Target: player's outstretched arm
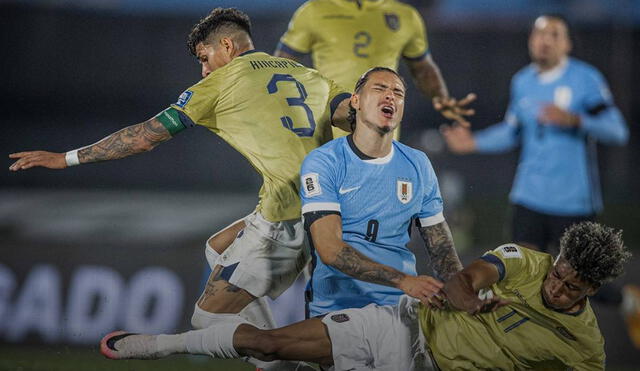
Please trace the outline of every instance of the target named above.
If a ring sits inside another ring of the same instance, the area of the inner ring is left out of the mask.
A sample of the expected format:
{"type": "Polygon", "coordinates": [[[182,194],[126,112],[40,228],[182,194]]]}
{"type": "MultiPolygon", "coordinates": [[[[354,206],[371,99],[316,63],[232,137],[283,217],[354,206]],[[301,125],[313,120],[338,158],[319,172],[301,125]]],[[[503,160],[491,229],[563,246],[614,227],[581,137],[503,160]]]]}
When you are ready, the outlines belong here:
{"type": "Polygon", "coordinates": [[[348,275],[360,280],[397,288],[409,295],[420,300],[427,305],[430,298],[438,294],[443,285],[440,281],[428,276],[413,276],[407,275],[389,266],[378,263],[366,256],[347,244],[342,239],[342,230],[341,217],[335,214],[331,214],[314,221],[310,228],[313,243],[322,261],[348,275]]]}
{"type": "Polygon", "coordinates": [[[437,65],[430,55],[419,60],[407,60],[407,64],[412,75],[416,85],[422,93],[431,98],[434,108],[442,114],[445,118],[469,126],[466,117],[476,113],[473,109],[468,108],[468,105],[476,99],[476,94],[470,93],[464,98],[460,100],[450,97],[446,84],[437,65]]]}
{"type": "Polygon", "coordinates": [[[17,160],[8,168],[13,171],[25,170],[34,167],[43,167],[53,169],[63,169],[69,166],[77,164],[119,159],[134,154],[149,151],[159,144],[170,139],[171,135],[161,122],[154,118],[142,123],[126,127],[108,136],[96,143],[77,150],[64,153],[56,153],[44,151],[32,151],[13,153],[8,156],[17,160]]]}
{"type": "Polygon", "coordinates": [[[451,232],[447,222],[443,222],[430,226],[420,228],[420,233],[433,266],[434,270],[440,279],[447,281],[458,272],[462,270],[463,267],[456,251],[451,232]]]}
{"type": "Polygon", "coordinates": [[[478,294],[479,290],[486,288],[499,281],[499,272],[495,265],[482,260],[478,259],[458,273],[445,283],[443,290],[450,306],[454,309],[472,314],[491,312],[505,305],[509,304],[509,301],[495,296],[488,299],[479,299],[478,294]]]}

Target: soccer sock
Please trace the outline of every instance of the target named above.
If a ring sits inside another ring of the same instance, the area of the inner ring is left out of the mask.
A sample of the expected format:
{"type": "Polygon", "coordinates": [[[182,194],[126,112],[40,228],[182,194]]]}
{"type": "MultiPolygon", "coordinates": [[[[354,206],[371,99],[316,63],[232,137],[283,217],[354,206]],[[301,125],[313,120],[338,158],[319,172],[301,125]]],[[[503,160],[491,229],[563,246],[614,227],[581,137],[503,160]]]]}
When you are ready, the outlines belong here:
{"type": "Polygon", "coordinates": [[[231,358],[240,358],[240,356],[233,346],[233,336],[238,326],[247,322],[239,316],[232,314],[219,315],[219,320],[211,326],[205,329],[189,331],[183,334],[186,351],[191,354],[204,354],[212,357],[228,359],[231,358]]]}

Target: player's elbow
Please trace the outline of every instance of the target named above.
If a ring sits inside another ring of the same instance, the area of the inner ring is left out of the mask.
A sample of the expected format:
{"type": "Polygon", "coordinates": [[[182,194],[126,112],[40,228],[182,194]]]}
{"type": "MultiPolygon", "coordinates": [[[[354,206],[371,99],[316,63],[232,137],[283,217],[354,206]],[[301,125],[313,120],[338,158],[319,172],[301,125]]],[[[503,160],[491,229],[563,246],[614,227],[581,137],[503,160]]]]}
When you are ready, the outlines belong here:
{"type": "Polygon", "coordinates": [[[334,265],[336,261],[338,256],[339,248],[329,247],[326,246],[322,247],[318,246],[317,245],[316,250],[320,259],[324,264],[332,266],[334,265]]]}

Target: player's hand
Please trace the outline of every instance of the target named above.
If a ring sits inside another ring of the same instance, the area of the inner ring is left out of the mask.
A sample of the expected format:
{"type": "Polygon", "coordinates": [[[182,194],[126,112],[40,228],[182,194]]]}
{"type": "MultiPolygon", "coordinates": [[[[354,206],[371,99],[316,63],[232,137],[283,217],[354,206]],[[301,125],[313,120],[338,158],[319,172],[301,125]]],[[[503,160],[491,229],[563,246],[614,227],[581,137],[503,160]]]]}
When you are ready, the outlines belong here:
{"type": "Polygon", "coordinates": [[[467,116],[475,115],[475,110],[467,107],[472,102],[476,100],[477,96],[473,93],[469,93],[466,97],[458,101],[458,100],[452,97],[443,98],[439,97],[434,97],[432,101],[434,109],[442,114],[446,118],[452,121],[454,121],[466,127],[470,127],[470,123],[466,119],[467,116]]]}
{"type": "Polygon", "coordinates": [[[456,154],[468,154],[474,152],[476,148],[474,139],[470,129],[468,127],[456,122],[450,125],[445,124],[440,127],[440,131],[450,151],[456,154]]]}
{"type": "Polygon", "coordinates": [[[67,167],[65,157],[65,153],[56,153],[44,151],[30,151],[26,152],[21,152],[10,154],[8,158],[17,159],[9,168],[9,170],[14,171],[25,170],[34,167],[43,167],[51,169],[63,169],[67,167]]]}
{"type": "Polygon", "coordinates": [[[435,305],[437,300],[432,298],[440,294],[440,291],[444,284],[435,278],[425,275],[417,276],[406,275],[401,280],[398,286],[398,288],[406,294],[419,300],[426,305],[431,305],[430,300],[435,305]]]}
{"type": "Polygon", "coordinates": [[[575,127],[580,125],[580,120],[578,116],[571,113],[553,104],[550,104],[543,107],[540,112],[538,116],[538,120],[544,124],[550,125],[554,125],[568,128],[575,127]]]}

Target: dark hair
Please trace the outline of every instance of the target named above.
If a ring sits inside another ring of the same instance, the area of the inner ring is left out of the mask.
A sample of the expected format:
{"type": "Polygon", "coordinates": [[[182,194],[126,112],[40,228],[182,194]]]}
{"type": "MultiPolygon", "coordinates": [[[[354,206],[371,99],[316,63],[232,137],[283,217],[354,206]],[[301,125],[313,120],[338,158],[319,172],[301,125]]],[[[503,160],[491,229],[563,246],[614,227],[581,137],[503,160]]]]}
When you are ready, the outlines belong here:
{"type": "Polygon", "coordinates": [[[251,23],[249,17],[243,12],[235,8],[215,8],[205,17],[201,19],[198,23],[194,25],[188,37],[187,45],[192,55],[197,56],[196,49],[196,45],[207,40],[213,34],[222,31],[242,31],[251,36],[251,23]]]}
{"type": "MultiPolygon", "coordinates": [[[[354,94],[359,93],[368,80],[371,74],[377,72],[389,72],[397,76],[401,81],[404,87],[406,88],[406,83],[402,77],[394,70],[390,68],[378,66],[379,67],[374,67],[366,71],[358,80],[355,85],[354,90],[354,94]]],[[[349,114],[347,119],[351,127],[352,131],[355,129],[356,117],[356,111],[349,102],[349,114]]]]}
{"type": "Polygon", "coordinates": [[[560,240],[560,256],[564,257],[576,272],[579,278],[591,284],[597,288],[603,284],[612,280],[623,273],[623,265],[632,256],[624,245],[622,237],[622,230],[618,230],[593,222],[582,222],[573,225],[566,229],[560,240]]]}

